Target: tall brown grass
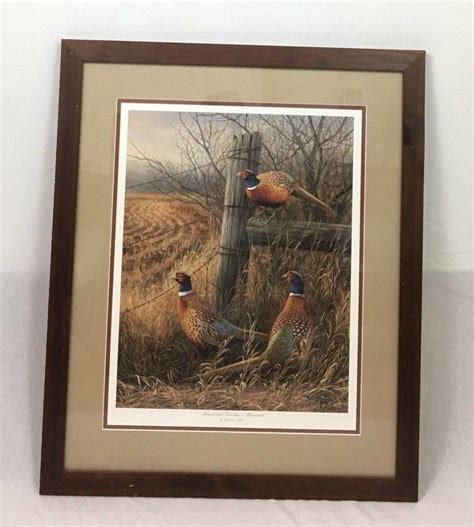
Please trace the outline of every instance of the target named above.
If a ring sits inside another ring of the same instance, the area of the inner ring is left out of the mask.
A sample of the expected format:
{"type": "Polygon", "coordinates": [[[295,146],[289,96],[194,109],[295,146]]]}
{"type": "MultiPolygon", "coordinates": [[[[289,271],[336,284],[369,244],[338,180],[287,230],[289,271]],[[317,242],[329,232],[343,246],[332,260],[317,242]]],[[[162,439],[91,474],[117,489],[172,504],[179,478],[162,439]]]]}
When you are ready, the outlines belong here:
{"type": "Polygon", "coordinates": [[[177,270],[183,270],[193,275],[193,290],[211,305],[216,265],[215,250],[218,240],[209,227],[206,212],[198,207],[181,204],[169,196],[156,195],[127,195],[126,206],[121,308],[120,334],[117,402],[119,406],[135,407],[187,408],[295,411],[347,411],[349,327],[349,258],[337,243],[332,252],[305,251],[275,243],[270,247],[252,248],[248,269],[238,285],[227,316],[235,324],[265,332],[269,331],[287,296],[287,285],[281,278],[283,273],[292,269],[299,270],[305,278],[307,303],[314,322],[314,332],[282,367],[262,371],[257,364],[223,377],[207,373],[218,367],[238,360],[257,356],[262,350],[262,345],[252,339],[240,347],[234,343],[225,343],[217,350],[204,354],[191,344],[182,333],[176,314],[176,293],[172,277],[177,270]],[[135,309],[139,305],[160,295],[158,299],[135,309]],[[188,381],[197,374],[199,381],[188,381]]]}

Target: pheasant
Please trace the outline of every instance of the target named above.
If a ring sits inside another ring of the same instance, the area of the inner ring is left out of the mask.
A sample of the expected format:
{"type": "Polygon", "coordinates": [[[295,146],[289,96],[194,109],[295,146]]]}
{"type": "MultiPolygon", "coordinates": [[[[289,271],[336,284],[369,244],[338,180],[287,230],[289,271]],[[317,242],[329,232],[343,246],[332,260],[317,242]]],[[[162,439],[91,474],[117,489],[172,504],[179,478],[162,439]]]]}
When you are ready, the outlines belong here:
{"type": "MultiPolygon", "coordinates": [[[[311,319],[306,304],[304,294],[304,281],[301,275],[295,271],[289,271],[283,276],[290,285],[289,295],[281,311],[274,322],[270,334],[270,339],[264,352],[259,356],[206,372],[201,376],[220,375],[241,370],[252,364],[257,364],[274,366],[278,364],[283,364],[286,360],[299,346],[302,340],[309,335],[312,328],[311,319]]],[[[189,380],[196,380],[199,378],[195,377],[189,380]]]]}
{"type": "Polygon", "coordinates": [[[177,272],[174,279],[178,284],[178,298],[177,305],[179,322],[184,333],[192,342],[200,348],[217,347],[224,341],[232,338],[237,339],[242,341],[252,336],[264,339],[268,339],[268,335],[258,332],[239,328],[229,322],[216,314],[203,303],[194,293],[192,289],[191,277],[183,272],[177,272]]]}
{"type": "Polygon", "coordinates": [[[244,183],[245,192],[248,198],[258,205],[275,209],[285,204],[291,194],[320,207],[332,216],[336,215],[335,211],[323,202],[296,184],[295,178],[287,173],[279,171],[271,171],[256,175],[250,169],[242,169],[236,175],[241,177],[244,183]]]}
{"type": "Polygon", "coordinates": [[[289,271],[283,276],[290,285],[290,292],[281,312],[277,317],[271,329],[270,338],[267,348],[265,352],[266,358],[271,364],[283,363],[295,349],[297,349],[302,340],[307,337],[312,327],[311,319],[307,307],[304,294],[304,281],[301,275],[295,271],[289,271]]]}

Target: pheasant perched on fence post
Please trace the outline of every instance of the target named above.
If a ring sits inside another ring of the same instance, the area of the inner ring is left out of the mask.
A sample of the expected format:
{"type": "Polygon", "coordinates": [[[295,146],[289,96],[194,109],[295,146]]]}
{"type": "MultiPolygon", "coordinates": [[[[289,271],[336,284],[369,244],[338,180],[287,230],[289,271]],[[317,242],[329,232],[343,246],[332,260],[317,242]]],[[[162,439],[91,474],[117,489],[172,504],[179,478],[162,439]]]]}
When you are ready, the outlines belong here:
{"type": "Polygon", "coordinates": [[[244,183],[245,192],[248,198],[255,203],[264,207],[277,208],[285,204],[291,194],[307,202],[318,206],[333,217],[336,215],[335,211],[323,202],[296,184],[295,178],[287,173],[279,171],[272,171],[266,172],[256,175],[250,169],[244,169],[239,171],[236,175],[241,177],[244,183]]]}
{"type": "MultiPolygon", "coordinates": [[[[295,271],[290,271],[282,275],[290,285],[289,294],[281,311],[275,320],[270,333],[270,339],[264,352],[259,356],[203,373],[201,376],[205,378],[214,375],[220,375],[240,371],[253,364],[257,364],[274,366],[278,364],[283,364],[288,358],[299,346],[302,340],[308,336],[313,328],[310,316],[306,304],[304,293],[304,281],[301,275],[295,271]]],[[[188,380],[199,380],[197,376],[188,380]]]]}
{"type": "Polygon", "coordinates": [[[216,314],[209,308],[204,303],[192,290],[191,277],[185,273],[181,272],[177,272],[174,279],[178,284],[178,298],[177,305],[179,322],[184,333],[194,344],[203,349],[209,347],[217,347],[223,342],[229,339],[236,339],[242,341],[253,336],[258,338],[268,340],[268,335],[258,332],[239,328],[216,314]]]}

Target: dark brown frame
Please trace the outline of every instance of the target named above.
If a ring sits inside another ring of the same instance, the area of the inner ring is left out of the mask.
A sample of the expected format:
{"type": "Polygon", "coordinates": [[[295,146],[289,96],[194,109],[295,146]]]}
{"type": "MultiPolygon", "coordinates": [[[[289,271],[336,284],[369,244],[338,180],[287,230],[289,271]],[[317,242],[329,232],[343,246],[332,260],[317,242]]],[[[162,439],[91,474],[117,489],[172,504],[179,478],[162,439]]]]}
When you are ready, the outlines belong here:
{"type": "Polygon", "coordinates": [[[401,501],[416,501],[418,497],[418,474],[421,314],[424,131],[424,81],[425,51],[419,51],[192,44],[104,41],[63,40],[62,45],[57,150],[45,386],[40,494],[64,495],[147,496],[242,498],[319,499],[401,501]],[[64,464],[67,390],[78,168],[83,63],[120,63],[336,70],[376,72],[400,72],[403,78],[402,196],[401,211],[399,346],[396,457],[396,473],[394,478],[247,474],[108,472],[65,471],[64,464]]]}

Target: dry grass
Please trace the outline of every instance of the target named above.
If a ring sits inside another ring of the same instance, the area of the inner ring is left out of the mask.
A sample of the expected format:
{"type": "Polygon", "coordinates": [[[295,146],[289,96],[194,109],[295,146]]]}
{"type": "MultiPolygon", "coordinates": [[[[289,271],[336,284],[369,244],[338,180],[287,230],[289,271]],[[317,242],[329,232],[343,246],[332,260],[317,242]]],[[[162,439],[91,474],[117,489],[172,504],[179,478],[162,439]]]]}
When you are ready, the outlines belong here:
{"type": "Polygon", "coordinates": [[[286,270],[297,269],[305,276],[307,301],[315,324],[314,335],[282,366],[269,371],[254,366],[238,373],[201,377],[199,382],[188,382],[189,377],[235,361],[240,357],[251,359],[263,350],[258,343],[251,341],[240,347],[231,343],[204,355],[185,338],[178,324],[175,307],[176,295],[171,278],[178,269],[193,273],[193,289],[211,304],[216,263],[216,258],[210,258],[217,243],[217,236],[210,231],[206,212],[198,207],[181,204],[169,196],[128,194],[126,205],[121,311],[126,311],[172,288],[170,292],[138,309],[129,311],[121,317],[117,402],[119,406],[134,407],[189,408],[294,411],[347,411],[348,372],[349,290],[348,260],[339,249],[326,253],[277,246],[253,249],[246,275],[237,288],[237,294],[229,307],[228,318],[239,325],[268,332],[287,295],[287,285],[280,277],[286,270]]]}

